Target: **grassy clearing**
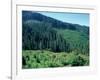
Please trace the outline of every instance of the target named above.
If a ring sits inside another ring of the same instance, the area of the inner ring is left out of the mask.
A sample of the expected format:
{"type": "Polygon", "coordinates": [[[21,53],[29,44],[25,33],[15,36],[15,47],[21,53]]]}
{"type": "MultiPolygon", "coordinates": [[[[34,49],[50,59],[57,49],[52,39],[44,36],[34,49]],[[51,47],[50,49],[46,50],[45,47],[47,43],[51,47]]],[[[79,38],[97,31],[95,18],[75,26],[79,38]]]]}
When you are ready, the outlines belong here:
{"type": "Polygon", "coordinates": [[[89,65],[89,57],[81,54],[76,55],[78,54],[75,54],[75,52],[67,53],[63,52],[59,53],[49,52],[51,51],[47,51],[43,50],[45,51],[35,50],[23,50],[22,57],[22,68],[27,69],[25,68],[30,68],[28,69],[33,68],[44,68],[53,67],[57,67],[72,66],[85,66],[89,65]]]}

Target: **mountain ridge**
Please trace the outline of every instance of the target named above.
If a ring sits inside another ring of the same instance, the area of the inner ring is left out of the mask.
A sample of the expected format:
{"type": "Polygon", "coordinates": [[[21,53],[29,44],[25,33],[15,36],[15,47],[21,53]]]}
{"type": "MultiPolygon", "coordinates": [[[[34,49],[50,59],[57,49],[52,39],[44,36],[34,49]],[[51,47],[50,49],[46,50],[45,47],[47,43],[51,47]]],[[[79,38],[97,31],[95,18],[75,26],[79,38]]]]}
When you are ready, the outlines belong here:
{"type": "Polygon", "coordinates": [[[84,33],[89,34],[89,27],[87,26],[85,26],[77,24],[69,23],[58,20],[44,15],[37,12],[27,11],[22,11],[22,19],[24,22],[28,20],[36,20],[42,22],[52,23],[51,24],[52,26],[56,28],[67,29],[80,31],[78,32],[86,32],[84,33]],[[62,28],[62,26],[63,26],[63,27],[62,28]]]}

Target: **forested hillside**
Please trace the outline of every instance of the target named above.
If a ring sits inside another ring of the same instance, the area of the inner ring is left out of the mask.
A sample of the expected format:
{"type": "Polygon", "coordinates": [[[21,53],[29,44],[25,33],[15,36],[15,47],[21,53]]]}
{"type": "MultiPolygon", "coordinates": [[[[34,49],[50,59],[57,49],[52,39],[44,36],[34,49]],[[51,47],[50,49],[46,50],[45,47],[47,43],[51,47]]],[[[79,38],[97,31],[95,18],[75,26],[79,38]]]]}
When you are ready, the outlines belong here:
{"type": "Polygon", "coordinates": [[[69,23],[63,22],[59,20],[57,20],[53,18],[43,15],[42,14],[30,11],[23,11],[22,14],[22,19],[24,22],[28,20],[34,20],[42,22],[46,23],[44,22],[49,23],[53,26],[52,27],[64,29],[76,30],[80,32],[84,32],[88,34],[89,34],[89,27],[85,26],[83,26],[76,24],[69,23]]]}
{"type": "Polygon", "coordinates": [[[59,20],[57,20],[53,18],[43,15],[39,13],[28,11],[22,11],[22,42],[23,56],[22,61],[23,59],[23,68],[37,68],[46,67],[45,64],[45,59],[44,61],[42,57],[44,55],[44,58],[48,57],[48,56],[56,54],[55,56],[59,58],[60,55],[61,57],[61,60],[59,59],[60,61],[55,61],[55,63],[53,63],[58,65],[52,66],[50,64],[54,65],[51,62],[53,61],[49,60],[47,60],[48,62],[46,63],[47,67],[59,67],[68,65],[73,66],[78,66],[89,65],[89,32],[89,28],[88,26],[84,26],[76,24],[69,23],[63,22],[59,20]],[[67,56],[69,55],[67,54],[72,54],[74,57],[73,57],[69,60],[67,56]],[[39,57],[38,61],[37,63],[37,58],[34,56],[40,56],[40,59],[39,57]],[[63,65],[62,61],[64,61],[65,59],[65,63],[63,65]],[[73,62],[72,64],[70,61],[74,61],[73,62]],[[33,59],[32,57],[29,57],[33,55],[33,59]],[[63,58],[64,56],[62,55],[65,55],[65,58],[63,58]],[[41,53],[42,56],[41,57],[40,54],[41,53]],[[78,61],[74,62],[76,60],[78,61]],[[41,62],[42,60],[42,64],[41,62]],[[33,64],[35,63],[35,65],[33,64]],[[83,57],[84,56],[86,57],[83,57]],[[75,60],[74,59],[75,57],[75,60]],[[35,59],[35,62],[34,61],[35,59]]]}

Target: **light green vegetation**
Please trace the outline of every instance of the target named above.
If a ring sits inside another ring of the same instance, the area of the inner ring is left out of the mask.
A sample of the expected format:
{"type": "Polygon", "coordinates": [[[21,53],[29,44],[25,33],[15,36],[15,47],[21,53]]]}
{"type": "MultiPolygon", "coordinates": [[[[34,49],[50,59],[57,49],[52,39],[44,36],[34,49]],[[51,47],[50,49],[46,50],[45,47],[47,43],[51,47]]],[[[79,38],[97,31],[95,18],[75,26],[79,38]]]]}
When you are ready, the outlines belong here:
{"type": "Polygon", "coordinates": [[[61,67],[76,66],[88,66],[89,64],[89,56],[84,55],[80,54],[76,54],[75,52],[66,53],[66,52],[55,53],[50,51],[42,50],[43,51],[37,50],[23,50],[22,55],[22,57],[23,61],[22,59],[23,63],[22,68],[26,69],[29,68],[44,68],[57,67],[61,67]]]}
{"type": "Polygon", "coordinates": [[[67,42],[70,43],[70,49],[73,51],[77,51],[79,53],[86,54],[84,55],[89,55],[89,35],[82,32],[75,31],[74,29],[74,31],[72,30],[64,29],[66,30],[62,29],[54,29],[59,33],[57,34],[61,34],[64,38],[64,40],[65,38],[67,42]]]}

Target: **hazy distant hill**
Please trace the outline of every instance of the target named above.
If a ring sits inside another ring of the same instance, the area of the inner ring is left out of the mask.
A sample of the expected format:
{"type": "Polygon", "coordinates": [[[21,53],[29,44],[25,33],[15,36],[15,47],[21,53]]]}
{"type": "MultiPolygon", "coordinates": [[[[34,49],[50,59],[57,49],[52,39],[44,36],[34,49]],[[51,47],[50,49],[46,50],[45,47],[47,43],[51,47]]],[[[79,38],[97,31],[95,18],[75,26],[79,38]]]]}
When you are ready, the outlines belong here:
{"type": "Polygon", "coordinates": [[[23,11],[22,14],[22,19],[23,21],[32,20],[36,20],[42,22],[50,23],[52,26],[52,27],[65,29],[76,30],[80,32],[84,32],[88,34],[89,32],[89,27],[88,26],[84,26],[76,24],[69,23],[63,22],[59,20],[57,20],[53,18],[43,15],[42,14],[30,11],[23,11]]]}

